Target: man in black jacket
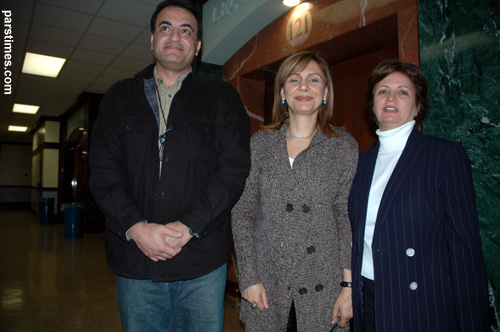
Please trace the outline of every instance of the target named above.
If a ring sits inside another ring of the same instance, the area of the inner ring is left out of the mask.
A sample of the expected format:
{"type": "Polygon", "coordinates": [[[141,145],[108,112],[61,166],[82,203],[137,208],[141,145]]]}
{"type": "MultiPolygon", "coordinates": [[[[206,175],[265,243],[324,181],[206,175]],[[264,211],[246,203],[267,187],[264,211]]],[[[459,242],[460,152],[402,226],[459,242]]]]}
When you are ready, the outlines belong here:
{"type": "Polygon", "coordinates": [[[202,79],[193,72],[191,66],[201,47],[201,17],[195,5],[188,0],[168,0],[159,4],[151,19],[151,46],[156,62],[131,78],[118,82],[111,87],[102,101],[99,116],[92,130],[90,154],[90,186],[98,204],[106,216],[105,238],[107,263],[117,276],[117,295],[123,331],[176,331],[222,331],[224,290],[226,278],[226,263],[231,254],[232,238],[230,223],[230,210],[241,194],[250,166],[249,146],[250,122],[237,92],[232,86],[223,81],[202,79]]]}

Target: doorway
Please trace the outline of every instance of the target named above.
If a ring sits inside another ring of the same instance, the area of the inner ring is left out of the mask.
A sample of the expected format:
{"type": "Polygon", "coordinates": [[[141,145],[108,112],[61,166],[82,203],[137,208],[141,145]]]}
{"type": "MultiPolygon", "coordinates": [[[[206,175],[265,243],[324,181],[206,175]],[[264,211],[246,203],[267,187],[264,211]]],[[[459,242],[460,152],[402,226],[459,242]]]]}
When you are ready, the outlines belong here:
{"type": "MultiPolygon", "coordinates": [[[[393,58],[398,58],[398,44],[397,15],[392,15],[371,24],[309,48],[308,50],[318,52],[329,62],[334,88],[334,112],[332,125],[345,128],[358,141],[360,153],[371,147],[376,143],[375,129],[364,109],[364,96],[369,74],[382,60],[393,58]]],[[[274,93],[274,78],[283,59],[262,67],[239,77],[239,91],[243,101],[248,108],[263,110],[263,123],[270,122],[274,93]],[[264,92],[255,91],[260,87],[264,92]]],[[[252,132],[258,131],[260,125],[257,121],[252,121],[252,132]]]]}

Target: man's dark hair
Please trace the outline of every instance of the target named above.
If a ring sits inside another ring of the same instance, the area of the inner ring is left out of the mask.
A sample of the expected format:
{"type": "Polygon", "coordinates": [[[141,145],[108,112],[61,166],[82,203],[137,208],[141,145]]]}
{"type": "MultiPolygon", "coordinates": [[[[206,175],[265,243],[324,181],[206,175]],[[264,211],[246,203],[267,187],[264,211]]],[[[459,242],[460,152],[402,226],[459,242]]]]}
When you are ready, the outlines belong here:
{"type": "Polygon", "coordinates": [[[166,0],[158,4],[151,18],[151,33],[154,33],[155,29],[156,21],[159,12],[167,7],[172,6],[178,7],[186,10],[192,13],[196,19],[198,24],[197,31],[197,40],[202,40],[202,19],[201,14],[196,4],[189,0],[166,0]]]}

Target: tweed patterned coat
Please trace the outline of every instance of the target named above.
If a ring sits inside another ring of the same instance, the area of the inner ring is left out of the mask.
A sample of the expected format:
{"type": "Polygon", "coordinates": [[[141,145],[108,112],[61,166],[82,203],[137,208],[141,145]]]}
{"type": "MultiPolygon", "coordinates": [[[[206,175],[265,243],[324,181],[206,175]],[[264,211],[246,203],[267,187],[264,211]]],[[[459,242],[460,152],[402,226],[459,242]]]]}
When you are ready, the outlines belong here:
{"type": "Polygon", "coordinates": [[[269,303],[269,310],[260,311],[251,307],[247,301],[243,301],[241,308],[241,319],[246,325],[246,331],[270,332],[285,331],[291,304],[295,302],[298,332],[329,332],[334,303],[341,289],[339,284],[343,279],[343,268],[351,270],[351,231],[347,210],[347,200],[358,161],[358,144],[351,135],[341,129],[339,137],[328,138],[319,131],[315,135],[310,145],[297,156],[291,168],[287,153],[286,138],[287,123],[282,128],[272,133],[257,132],[251,139],[251,151],[252,165],[243,195],[233,210],[232,226],[237,257],[238,278],[240,291],[260,282],[265,286],[269,303]]]}

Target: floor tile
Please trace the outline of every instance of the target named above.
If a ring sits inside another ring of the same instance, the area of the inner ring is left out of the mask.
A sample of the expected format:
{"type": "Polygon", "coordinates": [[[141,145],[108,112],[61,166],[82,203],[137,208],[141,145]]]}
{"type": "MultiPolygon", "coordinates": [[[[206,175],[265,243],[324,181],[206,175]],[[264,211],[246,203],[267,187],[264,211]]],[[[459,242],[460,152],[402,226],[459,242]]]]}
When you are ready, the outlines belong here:
{"type": "MultiPolygon", "coordinates": [[[[40,225],[37,218],[30,211],[1,211],[0,213],[0,265],[2,269],[0,276],[0,329],[5,332],[60,331],[104,331],[108,332],[121,331],[115,292],[115,277],[105,264],[103,234],[85,235],[82,239],[64,239],[64,228],[63,224],[47,225],[40,225]]],[[[225,325],[224,332],[244,332],[244,327],[239,319],[239,310],[233,301],[227,301],[225,308],[225,325]]]]}

